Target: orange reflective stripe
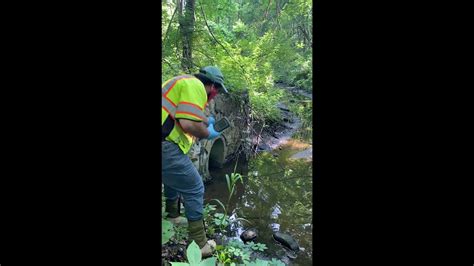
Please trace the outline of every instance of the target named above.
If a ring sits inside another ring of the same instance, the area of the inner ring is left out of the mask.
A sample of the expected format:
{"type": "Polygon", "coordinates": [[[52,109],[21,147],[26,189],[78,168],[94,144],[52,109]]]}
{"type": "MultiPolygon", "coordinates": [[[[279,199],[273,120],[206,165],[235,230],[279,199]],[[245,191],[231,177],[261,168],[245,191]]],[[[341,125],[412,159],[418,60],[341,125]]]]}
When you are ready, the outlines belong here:
{"type": "Polygon", "coordinates": [[[166,96],[164,95],[162,95],[162,99],[164,97],[172,106],[177,107],[177,105],[170,99],[166,96]]]}
{"type": "Polygon", "coordinates": [[[187,114],[191,114],[198,117],[203,117],[206,115],[195,105],[179,104],[176,110],[176,114],[180,113],[187,114]]]}
{"type": "Polygon", "coordinates": [[[176,114],[184,114],[192,116],[197,118],[201,120],[203,120],[203,117],[201,117],[193,113],[182,111],[177,111],[176,114]]]}
{"type": "Polygon", "coordinates": [[[162,89],[162,93],[165,97],[170,92],[177,82],[178,81],[184,79],[188,79],[195,78],[194,76],[186,75],[182,75],[184,76],[179,76],[171,80],[164,85],[162,89]]]}
{"type": "Polygon", "coordinates": [[[168,99],[162,96],[162,107],[167,111],[170,116],[174,119],[176,112],[176,107],[172,105],[174,104],[168,100],[170,99],[168,99]]]}

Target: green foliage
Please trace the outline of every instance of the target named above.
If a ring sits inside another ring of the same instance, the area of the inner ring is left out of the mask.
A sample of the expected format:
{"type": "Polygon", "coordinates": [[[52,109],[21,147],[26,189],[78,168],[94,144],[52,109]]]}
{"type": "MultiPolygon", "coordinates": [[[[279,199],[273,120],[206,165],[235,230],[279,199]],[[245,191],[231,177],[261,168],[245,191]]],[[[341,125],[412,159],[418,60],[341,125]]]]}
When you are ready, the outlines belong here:
{"type": "Polygon", "coordinates": [[[216,229],[216,225],[214,223],[214,216],[211,214],[214,213],[216,210],[216,205],[212,205],[208,203],[204,206],[203,211],[203,219],[206,225],[207,232],[209,235],[213,235],[214,234],[216,229]]]}
{"type": "Polygon", "coordinates": [[[161,223],[162,227],[162,245],[168,242],[175,233],[174,230],[173,225],[170,221],[164,220],[163,219],[161,223]]]}
{"type": "Polygon", "coordinates": [[[187,239],[188,235],[188,230],[186,226],[174,226],[174,233],[173,240],[177,243],[181,242],[186,239],[187,239]]]}
{"type": "Polygon", "coordinates": [[[231,173],[231,175],[226,174],[225,178],[226,178],[227,187],[229,192],[229,195],[227,203],[227,210],[230,200],[234,194],[236,184],[239,179],[242,185],[243,183],[243,179],[241,174],[237,173],[231,173]]]}
{"type": "Polygon", "coordinates": [[[202,257],[200,249],[198,245],[193,241],[192,242],[188,247],[186,251],[187,259],[188,259],[188,263],[178,262],[171,262],[171,265],[184,266],[184,265],[197,266],[215,266],[216,262],[216,257],[211,257],[201,261],[202,257]]]}
{"type": "MultiPolygon", "coordinates": [[[[169,221],[164,219],[163,218],[161,223],[162,229],[162,245],[165,244],[170,241],[170,240],[175,234],[174,228],[173,224],[169,221]]],[[[166,211],[165,213],[165,199],[163,191],[163,185],[162,187],[162,209],[161,207],[162,213],[162,217],[166,217],[167,213],[166,211]]]]}
{"type": "Polygon", "coordinates": [[[297,115],[300,119],[302,123],[301,128],[293,137],[293,138],[302,140],[306,141],[310,143],[312,142],[313,122],[312,111],[313,106],[312,105],[312,100],[302,97],[296,97],[296,101],[292,102],[286,101],[285,103],[289,108],[291,112],[297,115]]]}
{"type": "Polygon", "coordinates": [[[215,227],[214,226],[220,230],[220,232],[226,232],[226,228],[230,223],[230,219],[228,215],[227,214],[227,209],[221,201],[217,199],[212,199],[212,200],[217,202],[223,209],[224,213],[215,213],[211,225],[211,227],[215,227]]]}
{"type": "Polygon", "coordinates": [[[275,259],[275,258],[270,261],[262,260],[258,259],[254,261],[250,262],[250,257],[253,251],[263,251],[267,248],[265,244],[249,242],[245,244],[242,242],[236,240],[232,240],[225,246],[218,245],[216,249],[217,255],[217,260],[224,265],[232,265],[233,262],[237,265],[276,265],[280,266],[285,264],[279,260],[275,259]]]}
{"type": "Polygon", "coordinates": [[[224,232],[224,228],[228,226],[230,223],[229,218],[230,217],[222,213],[217,213],[215,214],[214,215],[215,219],[214,220],[214,224],[220,227],[222,232],[223,230],[224,232]]]}
{"type": "Polygon", "coordinates": [[[262,243],[253,243],[252,241],[246,244],[253,250],[256,251],[265,251],[263,250],[267,249],[266,245],[262,243]]]}
{"type": "Polygon", "coordinates": [[[255,119],[261,122],[265,121],[272,122],[276,122],[281,120],[281,115],[279,109],[275,107],[280,100],[282,93],[282,91],[272,90],[267,93],[263,93],[252,91],[250,93],[250,101],[252,105],[253,113],[255,119]]]}
{"type": "Polygon", "coordinates": [[[267,260],[257,259],[245,265],[254,266],[284,266],[285,264],[281,261],[274,258],[270,261],[267,260]]]}
{"type": "MultiPolygon", "coordinates": [[[[196,2],[195,13],[196,20],[193,37],[193,71],[197,72],[200,67],[208,65],[216,65],[220,67],[226,77],[226,85],[235,95],[245,91],[249,92],[250,102],[255,118],[261,122],[266,121],[272,122],[281,120],[276,104],[283,97],[274,86],[274,81],[281,81],[311,91],[312,87],[312,1],[306,0],[284,1],[272,1],[268,3],[255,2],[212,0],[204,0],[196,2]]],[[[184,73],[180,65],[182,54],[182,40],[179,29],[180,12],[174,13],[177,5],[172,1],[162,2],[162,37],[165,41],[162,46],[162,82],[172,77],[184,73]]]]}
{"type": "Polygon", "coordinates": [[[238,247],[230,245],[224,246],[219,245],[216,247],[217,257],[218,261],[224,265],[228,265],[232,263],[242,263],[246,266],[249,261],[251,253],[248,249],[245,249],[238,247]]]}

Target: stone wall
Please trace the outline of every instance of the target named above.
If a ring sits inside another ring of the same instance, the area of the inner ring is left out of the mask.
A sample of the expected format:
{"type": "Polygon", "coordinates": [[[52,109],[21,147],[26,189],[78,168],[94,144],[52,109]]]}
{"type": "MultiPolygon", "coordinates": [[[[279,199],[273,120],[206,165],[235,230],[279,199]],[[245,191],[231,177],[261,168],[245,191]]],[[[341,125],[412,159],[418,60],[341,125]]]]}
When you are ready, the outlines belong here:
{"type": "Polygon", "coordinates": [[[230,120],[231,127],[225,130],[218,138],[211,140],[203,139],[194,143],[188,154],[205,182],[213,178],[209,171],[209,167],[221,167],[226,163],[234,158],[234,157],[241,149],[245,149],[251,145],[247,141],[250,131],[248,120],[248,111],[245,106],[248,102],[248,98],[247,94],[239,96],[233,96],[220,94],[208,104],[205,113],[208,117],[211,113],[215,117],[216,121],[225,116],[230,120]]]}

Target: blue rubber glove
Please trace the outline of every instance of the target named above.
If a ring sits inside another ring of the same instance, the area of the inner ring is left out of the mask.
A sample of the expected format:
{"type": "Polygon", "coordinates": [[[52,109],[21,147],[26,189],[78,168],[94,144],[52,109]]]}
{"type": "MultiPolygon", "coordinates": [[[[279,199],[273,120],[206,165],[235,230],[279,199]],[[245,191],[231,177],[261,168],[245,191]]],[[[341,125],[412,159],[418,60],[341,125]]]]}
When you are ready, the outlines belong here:
{"type": "Polygon", "coordinates": [[[208,125],[212,125],[210,124],[214,125],[215,123],[215,118],[213,116],[209,116],[208,119],[208,125]]]}
{"type": "Polygon", "coordinates": [[[213,139],[219,136],[220,134],[221,136],[221,133],[214,130],[214,128],[213,124],[210,124],[207,128],[210,134],[209,135],[207,138],[209,140],[213,139]]]}

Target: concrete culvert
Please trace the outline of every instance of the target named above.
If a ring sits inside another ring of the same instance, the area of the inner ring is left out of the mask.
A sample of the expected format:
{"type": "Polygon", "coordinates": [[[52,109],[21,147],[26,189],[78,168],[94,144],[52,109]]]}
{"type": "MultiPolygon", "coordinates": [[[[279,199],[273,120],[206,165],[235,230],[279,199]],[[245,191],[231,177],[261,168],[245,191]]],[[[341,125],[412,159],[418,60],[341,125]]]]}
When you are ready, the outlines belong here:
{"type": "Polygon", "coordinates": [[[214,142],[210,151],[208,162],[208,167],[209,169],[222,168],[225,162],[225,144],[222,138],[217,138],[214,142]]]}

